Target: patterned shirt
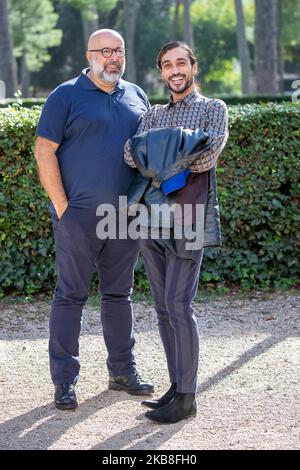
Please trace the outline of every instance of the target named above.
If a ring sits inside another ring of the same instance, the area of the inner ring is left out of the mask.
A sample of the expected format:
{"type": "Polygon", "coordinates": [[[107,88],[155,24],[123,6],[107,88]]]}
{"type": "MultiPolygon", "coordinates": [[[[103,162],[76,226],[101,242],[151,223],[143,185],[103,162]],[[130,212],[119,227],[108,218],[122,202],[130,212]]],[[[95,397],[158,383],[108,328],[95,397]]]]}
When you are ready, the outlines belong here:
{"type": "MultiPolygon", "coordinates": [[[[209,137],[205,144],[205,148],[199,152],[199,158],[190,165],[190,170],[195,173],[202,173],[208,171],[216,165],[218,158],[225,146],[228,136],[228,114],[226,104],[222,101],[218,99],[210,99],[201,95],[196,88],[181,100],[175,103],[171,100],[167,105],[156,105],[150,108],[143,116],[136,135],[146,132],[152,128],[173,127],[177,127],[181,126],[186,129],[194,130],[200,128],[209,134],[209,137]]],[[[132,168],[136,167],[131,154],[131,141],[130,139],[125,143],[124,154],[124,159],[132,168]]]]}

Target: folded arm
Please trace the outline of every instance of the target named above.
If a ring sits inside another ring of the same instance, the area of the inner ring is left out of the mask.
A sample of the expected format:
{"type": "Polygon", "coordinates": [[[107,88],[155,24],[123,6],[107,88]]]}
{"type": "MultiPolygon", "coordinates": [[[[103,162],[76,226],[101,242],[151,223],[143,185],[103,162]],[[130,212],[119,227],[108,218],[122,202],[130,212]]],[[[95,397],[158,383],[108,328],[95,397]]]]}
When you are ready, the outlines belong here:
{"type": "Polygon", "coordinates": [[[200,173],[208,171],[216,165],[219,156],[225,147],[228,137],[228,113],[227,108],[224,102],[220,100],[213,100],[208,104],[208,108],[205,128],[204,131],[208,133],[209,137],[204,148],[199,153],[199,157],[190,166],[191,172],[200,173]]]}

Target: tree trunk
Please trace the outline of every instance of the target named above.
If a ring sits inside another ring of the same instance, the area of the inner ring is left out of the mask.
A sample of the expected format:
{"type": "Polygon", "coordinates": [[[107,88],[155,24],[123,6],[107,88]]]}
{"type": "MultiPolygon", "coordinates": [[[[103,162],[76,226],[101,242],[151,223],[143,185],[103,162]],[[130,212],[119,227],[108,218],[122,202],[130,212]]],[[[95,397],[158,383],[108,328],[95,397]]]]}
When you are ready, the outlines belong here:
{"type": "Polygon", "coordinates": [[[285,67],[284,52],[284,47],[282,46],[281,35],[282,37],[283,19],[283,2],[282,0],[278,0],[278,7],[277,11],[278,17],[278,44],[279,66],[279,89],[282,94],[284,91],[284,71],[285,67]]]}
{"type": "Polygon", "coordinates": [[[30,72],[29,72],[26,60],[26,53],[24,50],[21,59],[21,79],[22,97],[27,99],[30,95],[30,72]]]}
{"type": "Polygon", "coordinates": [[[194,47],[194,43],[193,30],[190,15],[190,10],[191,0],[183,0],[184,6],[184,42],[189,45],[193,50],[194,47]]]}
{"type": "Polygon", "coordinates": [[[88,9],[89,10],[83,10],[81,13],[83,30],[85,45],[86,49],[87,47],[88,41],[91,34],[99,29],[99,23],[97,7],[95,5],[91,5],[88,9]]]}
{"type": "Polygon", "coordinates": [[[5,83],[6,89],[6,97],[13,97],[16,90],[16,84],[15,67],[10,30],[9,18],[8,13],[7,0],[0,0],[0,65],[0,79],[5,83]]]}
{"type": "Polygon", "coordinates": [[[136,81],[136,69],[134,51],[134,43],[135,35],[136,21],[137,13],[139,5],[135,0],[124,0],[124,17],[125,21],[126,41],[127,55],[126,62],[127,60],[126,69],[126,76],[129,81],[135,83],[136,81]]]}
{"type": "Polygon", "coordinates": [[[176,1],[175,8],[173,23],[172,30],[173,37],[172,40],[178,40],[179,28],[179,8],[181,4],[181,0],[174,0],[176,1]]]}
{"type": "Polygon", "coordinates": [[[250,73],[251,75],[250,66],[250,57],[248,45],[246,35],[246,29],[244,13],[243,7],[242,0],[235,0],[235,5],[237,21],[237,38],[239,54],[241,64],[242,80],[242,92],[245,96],[250,93],[250,73]]]}
{"type": "Polygon", "coordinates": [[[277,33],[278,35],[276,20],[276,0],[255,0],[255,58],[256,80],[256,89],[257,93],[268,94],[277,94],[279,90],[278,75],[278,62],[277,33]]]}

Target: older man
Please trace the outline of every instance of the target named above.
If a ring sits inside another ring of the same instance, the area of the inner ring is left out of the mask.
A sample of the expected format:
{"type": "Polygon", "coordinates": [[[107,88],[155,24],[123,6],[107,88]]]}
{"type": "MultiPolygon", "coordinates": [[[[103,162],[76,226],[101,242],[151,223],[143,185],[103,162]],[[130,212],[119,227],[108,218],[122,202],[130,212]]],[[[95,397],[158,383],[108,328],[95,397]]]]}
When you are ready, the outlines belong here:
{"type": "Polygon", "coordinates": [[[135,342],[132,329],[131,293],[134,267],[139,249],[137,241],[116,239],[99,239],[96,234],[96,208],[103,203],[117,206],[120,195],[125,195],[135,173],[122,159],[124,142],[136,132],[140,115],[149,108],[149,102],[144,92],[137,86],[121,79],[125,68],[125,51],[124,40],[115,30],[103,29],[91,34],[86,55],[90,67],[83,70],[80,76],[58,86],[49,96],[43,109],[36,133],[37,137],[35,153],[41,182],[51,201],[50,209],[52,214],[56,252],[57,280],[51,314],[49,350],[51,375],[55,388],[55,406],[60,409],[75,409],[78,405],[74,387],[79,375],[79,340],[82,310],[87,299],[90,281],[95,264],[99,275],[101,299],[101,316],[104,340],[108,351],[109,389],[124,390],[131,394],[140,395],[153,393],[153,385],[143,382],[137,372],[133,352],[135,342]]]}

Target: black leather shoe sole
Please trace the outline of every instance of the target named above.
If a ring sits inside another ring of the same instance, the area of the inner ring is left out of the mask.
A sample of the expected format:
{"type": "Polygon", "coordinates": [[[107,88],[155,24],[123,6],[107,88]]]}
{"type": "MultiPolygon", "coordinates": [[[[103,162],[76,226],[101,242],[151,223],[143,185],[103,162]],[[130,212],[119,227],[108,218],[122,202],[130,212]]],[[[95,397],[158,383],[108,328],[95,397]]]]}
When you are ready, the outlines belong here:
{"type": "Polygon", "coordinates": [[[129,389],[126,387],[120,384],[113,382],[109,382],[108,388],[109,390],[120,391],[124,391],[132,395],[139,395],[137,396],[146,395],[151,395],[154,391],[154,387],[149,389],[141,389],[139,390],[129,389]]]}
{"type": "Polygon", "coordinates": [[[166,420],[162,418],[163,419],[157,419],[152,416],[150,411],[145,414],[145,417],[150,420],[154,423],[161,424],[175,424],[180,421],[188,419],[195,418],[197,414],[197,410],[193,409],[190,413],[185,416],[182,417],[182,418],[175,421],[170,421],[166,419],[166,420]]]}
{"type": "Polygon", "coordinates": [[[78,407],[78,403],[77,402],[73,403],[61,404],[55,402],[55,407],[61,410],[73,410],[77,408],[78,407]]]}
{"type": "Polygon", "coordinates": [[[159,421],[151,417],[144,415],[153,423],[161,424],[165,425],[170,424],[175,424],[183,420],[191,419],[196,417],[196,413],[194,413],[181,419],[177,421],[171,422],[173,421],[159,421]]]}

